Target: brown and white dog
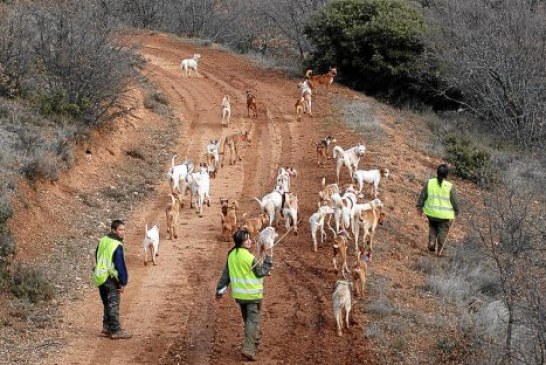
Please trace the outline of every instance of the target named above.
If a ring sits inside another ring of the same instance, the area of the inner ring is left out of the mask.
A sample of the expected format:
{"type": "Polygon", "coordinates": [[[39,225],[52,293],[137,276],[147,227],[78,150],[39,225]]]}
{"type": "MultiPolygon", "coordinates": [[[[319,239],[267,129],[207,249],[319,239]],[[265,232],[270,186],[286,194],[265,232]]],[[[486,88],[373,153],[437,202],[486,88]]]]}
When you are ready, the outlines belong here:
{"type": "Polygon", "coordinates": [[[313,85],[322,84],[328,86],[333,83],[334,79],[334,78],[337,74],[337,69],[334,67],[330,67],[328,72],[324,74],[320,75],[312,75],[312,70],[307,70],[305,75],[308,80],[310,80],[311,84],[313,85]]]}
{"type": "MultiPolygon", "coordinates": [[[[303,109],[303,114],[307,114],[313,118],[312,109],[312,89],[310,81],[307,80],[302,82],[298,83],[298,88],[301,92],[301,96],[296,105],[296,114],[298,118],[298,106],[300,105],[303,109]]],[[[302,120],[300,116],[298,120],[302,120]]]]}
{"type": "MultiPolygon", "coordinates": [[[[359,248],[359,235],[361,230],[363,233],[362,239],[363,241],[363,245],[366,249],[370,262],[373,260],[373,240],[375,235],[375,231],[378,225],[382,225],[385,221],[386,215],[382,210],[382,204],[380,205],[374,205],[369,209],[360,210],[355,216],[353,222],[353,233],[355,240],[355,246],[359,248]]],[[[371,202],[377,201],[375,200],[371,202]]]]}
{"type": "Polygon", "coordinates": [[[346,273],[350,273],[347,264],[347,238],[345,234],[341,233],[334,239],[333,248],[333,259],[334,269],[338,271],[338,259],[341,263],[342,274],[345,278],[346,273]]]}
{"type": "Polygon", "coordinates": [[[313,142],[316,146],[317,158],[317,166],[323,165],[323,167],[328,159],[329,146],[333,143],[337,142],[335,138],[329,135],[317,143],[313,142]]]}
{"type": "Polygon", "coordinates": [[[368,270],[367,263],[368,257],[364,254],[364,250],[360,248],[360,252],[359,259],[355,263],[353,268],[351,274],[353,281],[355,293],[355,296],[361,297],[364,293],[366,281],[367,271],[368,270]]]}
{"type": "Polygon", "coordinates": [[[226,148],[230,154],[229,161],[229,165],[234,164],[237,160],[241,160],[244,158],[239,155],[238,147],[244,142],[250,143],[250,130],[245,132],[239,132],[227,135],[227,136],[221,139],[220,147],[219,149],[222,156],[220,164],[222,168],[224,165],[224,160],[226,157],[226,148]]]}
{"type": "Polygon", "coordinates": [[[250,112],[252,109],[253,113],[253,117],[256,118],[257,118],[257,108],[256,97],[249,91],[248,90],[246,95],[247,97],[247,107],[248,117],[250,117],[250,112]]]}
{"type": "Polygon", "coordinates": [[[221,205],[222,211],[221,218],[222,230],[221,234],[225,241],[230,241],[231,236],[237,227],[237,222],[236,211],[238,208],[238,203],[235,199],[229,204],[227,199],[221,199],[221,205]]]}

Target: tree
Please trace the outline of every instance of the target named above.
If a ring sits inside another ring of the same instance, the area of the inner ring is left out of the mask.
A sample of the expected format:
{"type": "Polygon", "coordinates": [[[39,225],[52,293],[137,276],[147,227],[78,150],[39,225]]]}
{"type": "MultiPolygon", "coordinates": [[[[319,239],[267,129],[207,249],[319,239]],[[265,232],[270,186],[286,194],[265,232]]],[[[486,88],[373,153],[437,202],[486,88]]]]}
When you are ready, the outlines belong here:
{"type": "Polygon", "coordinates": [[[440,65],[439,71],[450,86],[455,87],[463,92],[466,108],[486,126],[505,139],[509,139],[524,147],[531,148],[543,148],[546,135],[546,46],[546,21],[543,7],[538,1],[524,0],[500,0],[496,1],[478,0],[442,0],[430,2],[427,14],[433,30],[430,34],[429,42],[440,65]]]}

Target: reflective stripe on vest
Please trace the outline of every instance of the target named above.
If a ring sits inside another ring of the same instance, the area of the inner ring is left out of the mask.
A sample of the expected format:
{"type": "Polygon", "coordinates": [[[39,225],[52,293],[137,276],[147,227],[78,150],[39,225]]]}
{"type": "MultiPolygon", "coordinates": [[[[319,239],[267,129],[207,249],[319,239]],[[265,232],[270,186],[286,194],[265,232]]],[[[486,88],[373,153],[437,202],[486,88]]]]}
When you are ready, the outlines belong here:
{"type": "Polygon", "coordinates": [[[453,184],[443,179],[442,186],[439,185],[436,177],[428,181],[427,188],[427,198],[423,210],[426,215],[433,218],[442,219],[454,219],[455,215],[453,207],[450,200],[450,192],[453,184]]]}
{"type": "Polygon", "coordinates": [[[235,249],[228,255],[228,267],[232,297],[236,299],[247,300],[259,300],[263,298],[263,278],[259,278],[255,275],[252,267],[254,259],[254,257],[246,248],[238,248],[240,249],[235,249]]]}
{"type": "Polygon", "coordinates": [[[93,281],[97,287],[105,283],[108,278],[111,277],[117,280],[118,278],[118,273],[114,266],[113,259],[113,255],[118,246],[123,244],[119,241],[111,238],[105,235],[99,242],[97,253],[97,263],[94,270],[93,277],[93,281]]]}

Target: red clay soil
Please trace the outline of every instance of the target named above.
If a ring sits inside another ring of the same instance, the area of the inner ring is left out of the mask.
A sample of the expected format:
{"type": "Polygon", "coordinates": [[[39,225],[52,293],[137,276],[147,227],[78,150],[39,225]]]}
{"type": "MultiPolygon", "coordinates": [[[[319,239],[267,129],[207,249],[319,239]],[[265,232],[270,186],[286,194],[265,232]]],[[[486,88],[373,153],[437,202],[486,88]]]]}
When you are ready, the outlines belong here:
{"type": "MultiPolygon", "coordinates": [[[[220,197],[237,199],[241,205],[238,213],[258,214],[258,205],[253,199],[273,190],[278,167],[293,165],[299,173],[292,183],[292,189],[299,197],[300,230],[298,235],[289,235],[275,250],[273,274],[265,279],[265,295],[262,314],[262,343],[258,355],[260,364],[371,364],[404,362],[390,356],[388,342],[397,337],[395,332],[386,334],[387,344],[381,356],[366,335],[370,323],[365,304],[370,298],[354,299],[352,328],[342,338],[336,335],[330,294],[338,276],[331,264],[331,241],[322,245],[317,253],[313,253],[308,222],[309,216],[316,210],[321,178],[334,179],[333,160],[320,168],[316,167],[315,148],[312,142],[332,133],[344,149],[363,141],[369,150],[360,164],[361,168],[384,165],[390,168],[393,177],[382,187],[381,198],[387,206],[387,223],[378,230],[376,259],[370,266],[370,280],[375,275],[386,277],[388,289],[396,288],[391,300],[401,308],[413,308],[424,315],[433,314],[441,307],[437,300],[418,293],[424,276],[412,266],[423,254],[426,227],[414,214],[414,206],[422,181],[432,172],[439,161],[425,156],[407,143],[418,133],[407,121],[402,121],[387,107],[376,108],[374,117],[381,120],[385,135],[380,141],[363,137],[343,123],[333,104],[335,99],[374,101],[336,85],[316,92],[313,107],[315,117],[296,122],[293,106],[298,95],[296,83],[280,72],[263,70],[241,57],[160,34],[125,36],[126,42],[140,45],[139,52],[147,62],[143,72],[167,100],[179,122],[168,124],[142,107],[143,92],[134,92],[133,123],[123,123],[115,139],[103,133],[95,136],[90,143],[95,152],[92,162],[82,157],[73,172],[68,173],[62,185],[65,190],[87,189],[90,179],[95,187],[107,187],[116,180],[100,174],[103,165],[117,163],[118,152],[146,137],[142,131],[157,127],[180,135],[175,150],[181,160],[186,155],[196,163],[203,159],[207,142],[226,133],[220,124],[220,104],[224,94],[231,95],[232,115],[229,131],[251,130],[251,144],[243,148],[243,161],[223,167],[211,184],[212,203],[201,218],[187,205],[181,215],[181,236],[176,240],[166,241],[164,213],[168,188],[163,176],[157,176],[158,192],[136,203],[127,223],[134,227],[126,242],[131,283],[122,297],[122,324],[135,335],[130,340],[116,341],[100,337],[102,309],[96,289],[89,286],[84,288],[83,301],[63,304],[64,324],[61,335],[67,345],[46,360],[50,364],[236,364],[242,361],[239,351],[242,337],[242,325],[238,306],[228,296],[215,305],[214,288],[223,268],[230,243],[220,241],[220,197]],[[142,264],[141,241],[144,222],[159,222],[162,226],[159,266],[146,266],[142,264]],[[201,54],[199,69],[201,77],[184,78],[179,65],[180,60],[196,52],[201,54]],[[248,118],[245,100],[246,90],[252,91],[258,98],[258,118],[248,118]],[[108,144],[110,151],[96,147],[108,144]]],[[[439,363],[440,358],[433,344],[408,329],[405,348],[417,358],[414,363],[439,363]]],[[[27,261],[43,252],[40,236],[31,234],[21,256],[27,261]]],[[[50,227],[53,237],[63,225],[35,212],[33,227],[50,227]]],[[[62,192],[58,186],[44,186],[44,190],[62,192]]],[[[350,182],[346,170],[342,170],[342,183],[350,182]]],[[[170,160],[164,159],[164,172],[170,165],[170,160]]],[[[462,231],[457,228],[453,237],[460,237],[462,231]]],[[[415,328],[416,333],[435,329],[415,328]]],[[[355,260],[351,250],[350,265],[355,260]]]]}

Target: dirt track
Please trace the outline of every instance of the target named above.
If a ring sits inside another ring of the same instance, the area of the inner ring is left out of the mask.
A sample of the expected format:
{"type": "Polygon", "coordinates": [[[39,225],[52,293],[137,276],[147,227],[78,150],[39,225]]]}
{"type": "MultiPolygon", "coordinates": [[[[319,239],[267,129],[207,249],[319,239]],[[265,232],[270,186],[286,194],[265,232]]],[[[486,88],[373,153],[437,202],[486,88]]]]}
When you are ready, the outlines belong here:
{"type": "MultiPolygon", "coordinates": [[[[143,266],[141,259],[142,227],[128,237],[126,244],[131,283],[122,297],[122,324],[135,334],[132,339],[120,342],[99,337],[102,310],[96,289],[87,289],[82,305],[65,305],[64,310],[65,326],[62,336],[68,342],[60,354],[47,361],[52,364],[240,364],[239,346],[243,335],[239,308],[230,297],[216,305],[213,300],[214,288],[223,267],[230,243],[217,240],[220,230],[219,197],[235,198],[242,204],[239,213],[257,214],[258,207],[254,199],[272,190],[279,166],[294,165],[300,174],[291,184],[299,198],[301,222],[298,236],[290,236],[275,250],[275,270],[265,281],[265,297],[262,315],[262,345],[258,356],[261,364],[369,364],[380,363],[365,336],[366,320],[363,299],[354,304],[352,330],[342,338],[337,338],[331,307],[331,290],[337,277],[331,266],[331,249],[328,242],[316,254],[312,252],[307,218],[315,211],[321,177],[334,178],[334,167],[331,160],[324,169],[316,167],[315,150],[311,142],[333,133],[341,146],[348,147],[361,140],[359,136],[341,124],[332,110],[332,95],[352,99],[361,97],[334,85],[329,91],[319,90],[313,103],[314,119],[295,120],[293,106],[298,93],[295,80],[289,80],[281,73],[265,71],[234,55],[185,43],[164,35],[136,35],[127,38],[132,42],[141,43],[140,53],[148,62],[143,71],[155,86],[167,99],[170,107],[181,122],[175,125],[181,135],[176,151],[180,160],[187,156],[195,162],[203,158],[207,142],[224,134],[220,125],[220,102],[224,94],[230,94],[232,103],[231,131],[251,129],[251,145],[243,149],[244,160],[233,166],[226,165],[211,182],[212,207],[206,208],[202,219],[186,206],[181,216],[181,238],[167,242],[162,228],[159,266],[143,266]],[[202,55],[199,69],[202,77],[183,78],[179,65],[180,59],[196,52],[202,55]],[[259,102],[257,119],[247,118],[245,90],[255,91],[259,102]]],[[[409,216],[421,180],[401,178],[409,171],[422,177],[437,162],[414,154],[403,142],[408,137],[391,115],[384,115],[390,139],[381,150],[365,139],[369,152],[361,163],[361,168],[386,163],[395,174],[382,196],[388,207],[392,219],[378,239],[390,243],[389,248],[379,248],[376,267],[370,273],[399,278],[396,296],[416,307],[426,303],[428,311],[434,312],[437,304],[411,295],[422,278],[406,264],[411,253],[420,252],[417,240],[424,234],[415,227],[417,220],[409,216]]],[[[167,201],[167,187],[164,182],[157,193],[140,202],[129,218],[139,228],[146,222],[160,222],[164,229],[164,207],[167,201]]],[[[168,125],[150,117],[140,102],[132,114],[138,122],[133,128],[126,128],[124,140],[138,146],[139,130],[168,125]]],[[[411,343],[411,347],[426,351],[429,344],[411,343]]],[[[349,182],[347,173],[343,169],[341,182],[349,182]]],[[[165,160],[165,172],[170,161],[165,160]]],[[[437,362],[432,356],[429,363],[437,362]]]]}
{"type": "MultiPolygon", "coordinates": [[[[314,162],[314,150],[310,142],[325,134],[318,127],[310,128],[310,121],[296,122],[293,115],[293,104],[298,92],[293,81],[287,81],[281,74],[264,71],[237,57],[209,49],[197,49],[203,55],[200,67],[201,77],[183,78],[178,65],[181,58],[194,52],[196,48],[161,35],[145,36],[133,40],[142,42],[141,53],[148,62],[144,72],[168,101],[170,106],[181,120],[182,137],[177,151],[179,158],[187,156],[198,162],[202,157],[208,141],[225,133],[220,127],[219,106],[223,94],[230,94],[232,102],[232,117],[230,131],[251,129],[252,144],[243,150],[244,160],[233,166],[226,165],[211,183],[212,207],[205,209],[204,218],[199,218],[192,209],[185,208],[182,215],[181,238],[174,241],[162,240],[160,262],[157,267],[144,267],[140,260],[140,235],[130,236],[127,242],[130,277],[130,284],[122,299],[122,323],[135,334],[133,338],[122,343],[98,337],[102,309],[95,291],[89,291],[82,307],[68,307],[65,315],[73,330],[67,331],[68,345],[58,358],[50,362],[61,364],[96,364],[207,363],[224,364],[241,362],[238,350],[242,332],[238,308],[230,297],[215,307],[213,300],[213,290],[223,266],[229,243],[217,241],[219,230],[219,197],[239,199],[242,212],[256,213],[259,209],[253,198],[272,190],[278,166],[295,164],[303,177],[295,179],[293,190],[299,194],[303,226],[315,205],[314,196],[320,183],[318,178],[309,173],[314,162]],[[245,90],[253,90],[259,98],[259,118],[252,120],[246,117],[245,90]]],[[[336,275],[320,267],[309,249],[308,233],[304,227],[299,236],[286,239],[277,252],[274,274],[266,280],[266,296],[263,314],[263,350],[260,354],[261,363],[340,363],[342,358],[361,363],[367,358],[364,341],[350,341],[362,338],[361,323],[355,326],[348,338],[338,340],[333,329],[329,296],[336,275]],[[342,353],[331,351],[333,341],[342,353]]],[[[158,194],[140,206],[131,218],[139,222],[164,222],[165,195],[158,194]]],[[[319,106],[314,112],[319,115],[327,113],[327,109],[319,106]]],[[[329,248],[323,248],[320,253],[330,254],[329,248]]],[[[131,113],[139,118],[139,109],[131,113]]],[[[138,122],[147,124],[147,117],[138,122]]]]}

